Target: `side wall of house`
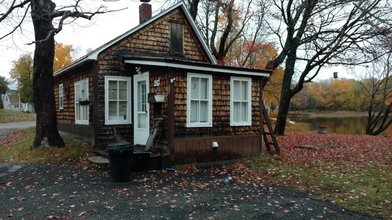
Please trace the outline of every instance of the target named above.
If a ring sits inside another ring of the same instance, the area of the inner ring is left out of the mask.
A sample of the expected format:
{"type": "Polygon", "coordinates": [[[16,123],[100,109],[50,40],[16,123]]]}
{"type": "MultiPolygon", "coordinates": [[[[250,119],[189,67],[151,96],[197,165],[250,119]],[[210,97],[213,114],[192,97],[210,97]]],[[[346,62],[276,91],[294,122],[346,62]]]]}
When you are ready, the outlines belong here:
{"type": "Polygon", "coordinates": [[[86,142],[92,142],[93,134],[92,125],[93,127],[93,104],[94,103],[90,102],[89,107],[89,124],[85,125],[75,124],[75,88],[74,83],[88,78],[89,94],[90,98],[93,93],[93,62],[91,62],[78,68],[70,71],[64,74],[54,77],[54,88],[56,106],[56,110],[58,126],[59,131],[68,133],[72,135],[76,135],[78,138],[88,141],[86,142]],[[63,84],[63,109],[60,109],[59,88],[59,84],[63,84]]]}
{"type": "MultiPolygon", "coordinates": [[[[252,77],[251,95],[252,99],[251,105],[252,115],[252,126],[230,126],[230,74],[214,74],[212,78],[212,95],[212,127],[204,127],[188,128],[186,124],[187,114],[187,72],[183,71],[182,73],[175,76],[174,89],[174,142],[170,152],[172,162],[193,162],[210,161],[243,157],[253,157],[258,156],[261,152],[260,115],[261,114],[260,103],[260,94],[261,90],[260,77],[252,77]],[[220,146],[216,148],[211,147],[214,141],[220,146]]],[[[207,72],[199,72],[203,74],[210,74],[207,72]]]]}
{"type": "MultiPolygon", "coordinates": [[[[176,21],[184,24],[183,33],[184,55],[183,59],[196,60],[209,63],[208,57],[185,18],[181,10],[176,9],[160,19],[152,23],[130,36],[120,41],[100,54],[98,58],[98,92],[99,96],[98,101],[98,139],[97,146],[103,148],[114,141],[114,137],[113,128],[115,128],[119,137],[123,140],[133,142],[133,124],[125,125],[105,125],[105,90],[104,86],[105,82],[105,76],[117,76],[132,77],[131,90],[133,95],[133,85],[135,70],[135,66],[124,64],[123,57],[127,54],[132,54],[136,56],[142,55],[143,56],[149,55],[154,56],[169,56],[170,44],[170,29],[172,21],[176,21]]],[[[150,68],[142,67],[141,72],[149,71],[150,81],[150,93],[154,93],[159,90],[167,91],[167,72],[165,68],[150,68]],[[162,82],[159,88],[154,87],[154,80],[158,79],[162,82]]],[[[164,115],[165,109],[164,104],[160,103],[150,104],[150,126],[152,128],[153,118],[159,117],[168,118],[164,115]]],[[[132,100],[132,118],[133,116],[133,98],[132,100]]]]}

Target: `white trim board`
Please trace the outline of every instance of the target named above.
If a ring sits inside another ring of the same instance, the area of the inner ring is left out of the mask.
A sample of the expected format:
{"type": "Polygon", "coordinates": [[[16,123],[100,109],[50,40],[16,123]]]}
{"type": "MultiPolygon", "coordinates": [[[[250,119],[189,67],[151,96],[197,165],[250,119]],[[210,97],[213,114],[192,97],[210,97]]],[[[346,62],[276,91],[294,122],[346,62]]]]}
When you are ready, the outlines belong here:
{"type": "Polygon", "coordinates": [[[195,65],[183,64],[172,63],[160,61],[152,61],[132,60],[124,60],[124,63],[128,64],[145,65],[153,66],[166,67],[185,69],[189,70],[198,71],[203,71],[219,73],[225,73],[242,75],[251,76],[261,76],[268,77],[271,75],[267,73],[258,72],[260,73],[245,70],[231,69],[233,70],[227,69],[219,68],[219,66],[215,67],[210,67],[198,66],[196,63],[195,65]]]}

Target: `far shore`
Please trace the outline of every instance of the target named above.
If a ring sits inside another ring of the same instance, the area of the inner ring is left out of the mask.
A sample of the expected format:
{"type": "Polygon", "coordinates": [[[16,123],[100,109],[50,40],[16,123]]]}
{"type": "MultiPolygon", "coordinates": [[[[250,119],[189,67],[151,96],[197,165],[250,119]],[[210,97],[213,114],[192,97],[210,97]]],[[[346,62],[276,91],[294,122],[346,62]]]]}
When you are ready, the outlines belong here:
{"type": "Polygon", "coordinates": [[[306,111],[291,111],[288,113],[288,117],[291,118],[328,118],[347,117],[366,117],[368,114],[368,112],[364,112],[344,111],[310,111],[312,112],[306,111]]]}

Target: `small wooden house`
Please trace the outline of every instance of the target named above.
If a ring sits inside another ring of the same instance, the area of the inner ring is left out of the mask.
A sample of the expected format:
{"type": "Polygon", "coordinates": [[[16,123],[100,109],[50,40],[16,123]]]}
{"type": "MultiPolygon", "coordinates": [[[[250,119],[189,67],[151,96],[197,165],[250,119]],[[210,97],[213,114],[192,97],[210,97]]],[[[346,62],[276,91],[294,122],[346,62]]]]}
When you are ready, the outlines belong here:
{"type": "Polygon", "coordinates": [[[90,143],[94,149],[106,149],[108,144],[116,142],[116,138],[133,143],[137,152],[137,147],[153,152],[162,159],[163,166],[168,166],[168,161],[174,163],[197,162],[259,156],[262,149],[262,93],[264,79],[270,76],[271,71],[221,66],[217,65],[216,61],[208,48],[184,4],[181,1],[158,15],[151,17],[151,5],[144,3],[139,7],[141,24],[86,55],[70,65],[54,74],[54,90],[56,98],[58,127],[59,131],[73,135],[90,143]],[[149,140],[148,149],[144,149],[149,140]],[[155,137],[151,140],[152,132],[155,137]]]}

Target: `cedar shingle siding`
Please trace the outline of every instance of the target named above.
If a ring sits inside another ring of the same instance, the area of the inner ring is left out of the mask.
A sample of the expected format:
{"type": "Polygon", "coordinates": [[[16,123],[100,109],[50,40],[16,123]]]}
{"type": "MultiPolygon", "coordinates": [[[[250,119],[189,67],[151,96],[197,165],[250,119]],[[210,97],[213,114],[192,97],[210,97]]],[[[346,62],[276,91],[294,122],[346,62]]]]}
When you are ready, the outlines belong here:
{"type": "Polygon", "coordinates": [[[161,154],[170,154],[171,161],[176,162],[225,159],[247,156],[256,156],[260,153],[261,145],[260,122],[260,101],[262,88],[260,71],[252,76],[244,76],[252,79],[252,126],[230,126],[230,78],[234,74],[223,71],[214,72],[216,67],[211,54],[200,40],[201,36],[195,31],[182,3],[175,7],[156,19],[151,19],[137,29],[112,41],[93,51],[90,55],[98,51],[96,57],[92,59],[79,61],[75,65],[56,74],[54,78],[55,82],[54,90],[56,97],[56,105],[59,130],[83,137],[89,140],[94,148],[104,148],[115,141],[114,127],[122,141],[128,141],[133,142],[134,124],[134,102],[133,85],[137,68],[141,67],[141,73],[149,72],[149,99],[155,92],[163,92],[166,97],[164,103],[155,103],[150,100],[149,111],[151,129],[153,125],[153,118],[163,118],[164,122],[158,145],[163,149],[161,154]],[[212,127],[187,127],[187,76],[188,72],[212,75],[212,127]],[[132,123],[119,125],[105,125],[105,76],[118,76],[131,77],[131,84],[129,89],[131,93],[131,111],[132,123]],[[74,82],[89,78],[89,93],[90,97],[89,114],[89,125],[76,125],[75,121],[74,82]],[[63,84],[63,88],[69,87],[68,98],[64,92],[64,109],[59,109],[59,84],[63,84]],[[165,63],[173,60],[179,62],[183,67],[163,65],[159,66],[157,62],[165,63]],[[142,65],[136,62],[126,64],[126,60],[147,61],[142,65]],[[201,69],[186,69],[187,65],[199,66],[204,65],[201,69]],[[214,150],[211,146],[214,141],[218,142],[219,148],[214,150]],[[159,86],[153,84],[159,81],[159,86]]]}

